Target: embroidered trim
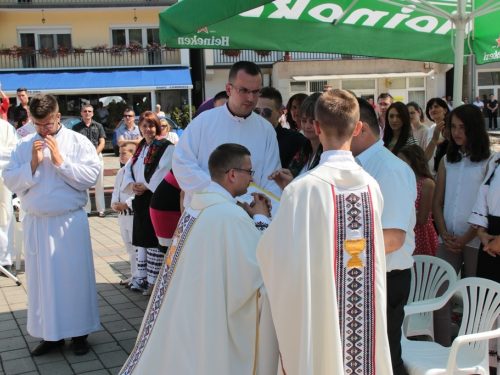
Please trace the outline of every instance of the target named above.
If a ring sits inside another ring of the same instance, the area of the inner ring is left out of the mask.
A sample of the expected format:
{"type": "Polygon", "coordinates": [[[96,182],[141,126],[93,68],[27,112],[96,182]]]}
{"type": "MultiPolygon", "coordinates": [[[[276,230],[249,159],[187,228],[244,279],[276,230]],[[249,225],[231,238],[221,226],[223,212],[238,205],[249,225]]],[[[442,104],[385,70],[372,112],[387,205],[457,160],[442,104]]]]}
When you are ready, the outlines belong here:
{"type": "Polygon", "coordinates": [[[185,242],[193,226],[201,211],[196,211],[188,208],[182,216],[177,227],[171,246],[160,271],[157,281],[157,284],[151,297],[152,299],[146,312],[142,328],[139,334],[138,339],[128,359],[119,374],[122,375],[128,375],[132,374],[141,356],[145,349],[152,332],[168,290],[185,242]]]}
{"type": "MultiPolygon", "coordinates": [[[[144,172],[144,176],[148,184],[150,180],[159,163],[159,159],[163,156],[163,154],[169,145],[173,144],[165,138],[160,139],[156,138],[151,141],[146,157],[144,159],[144,163],[145,167],[144,172]]],[[[147,145],[144,137],[137,146],[131,161],[130,166],[132,177],[135,181],[135,178],[133,170],[133,166],[136,162],[143,149],[147,145]]]]}
{"type": "Polygon", "coordinates": [[[266,223],[261,221],[257,221],[259,222],[255,222],[255,225],[257,229],[261,232],[265,232],[265,231],[269,226],[270,225],[266,223]]]}

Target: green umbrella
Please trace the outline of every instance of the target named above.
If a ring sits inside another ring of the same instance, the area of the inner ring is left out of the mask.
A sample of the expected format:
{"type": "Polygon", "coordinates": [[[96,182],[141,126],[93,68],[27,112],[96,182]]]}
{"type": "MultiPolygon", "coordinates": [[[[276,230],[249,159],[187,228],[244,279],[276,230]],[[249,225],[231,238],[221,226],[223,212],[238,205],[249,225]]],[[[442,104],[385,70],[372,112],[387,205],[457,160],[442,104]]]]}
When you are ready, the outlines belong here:
{"type": "Polygon", "coordinates": [[[461,98],[464,55],[475,52],[477,64],[500,61],[500,27],[496,26],[500,17],[500,2],[496,0],[396,0],[279,0],[272,2],[268,0],[183,0],[160,13],[160,41],[176,48],[242,49],[335,53],[455,64],[455,81],[454,98],[461,98]]]}

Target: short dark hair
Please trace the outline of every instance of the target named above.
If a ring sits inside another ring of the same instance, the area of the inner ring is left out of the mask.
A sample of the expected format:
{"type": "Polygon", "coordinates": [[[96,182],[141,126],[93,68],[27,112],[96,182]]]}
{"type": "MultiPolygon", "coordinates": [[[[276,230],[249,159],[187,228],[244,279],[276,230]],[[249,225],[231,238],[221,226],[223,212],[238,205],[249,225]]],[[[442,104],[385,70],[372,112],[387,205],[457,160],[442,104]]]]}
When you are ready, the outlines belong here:
{"type": "Polygon", "coordinates": [[[91,108],[93,112],[94,108],[92,105],[88,104],[84,104],[83,106],[82,104],[80,111],[81,111],[86,108],[91,108]]]}
{"type": "Polygon", "coordinates": [[[391,152],[396,155],[398,154],[399,150],[407,144],[408,140],[412,135],[411,123],[410,118],[409,112],[407,107],[404,103],[400,102],[395,102],[390,105],[385,115],[385,126],[383,139],[384,143],[384,146],[388,148],[391,141],[394,135],[393,131],[389,124],[389,113],[393,108],[397,111],[400,118],[402,122],[402,126],[397,140],[391,152]]]}
{"type": "Polygon", "coordinates": [[[229,99],[229,97],[226,91],[221,91],[215,95],[213,99],[214,103],[218,101],[218,100],[225,99],[229,99]]]}
{"type": "Polygon", "coordinates": [[[26,88],[22,87],[23,88],[18,88],[16,92],[23,92],[23,91],[27,92],[28,90],[26,88]]]}
{"type": "Polygon", "coordinates": [[[488,159],[490,156],[490,140],[485,125],[484,117],[481,110],[476,106],[472,104],[464,104],[454,109],[450,114],[446,122],[446,127],[450,132],[450,140],[447,152],[447,161],[451,163],[459,162],[462,158],[462,154],[459,152],[461,147],[457,145],[451,134],[451,125],[453,121],[453,117],[459,118],[463,123],[465,127],[466,145],[466,154],[472,162],[479,162],[488,159]]]}
{"type": "Polygon", "coordinates": [[[243,165],[245,156],[251,156],[250,151],[245,147],[239,144],[229,143],[218,146],[211,154],[208,163],[209,172],[212,180],[217,181],[222,181],[226,172],[232,168],[239,168],[243,165]]]}
{"type": "Polygon", "coordinates": [[[58,113],[59,107],[56,99],[53,95],[47,94],[39,94],[32,98],[29,105],[29,109],[31,116],[35,119],[44,119],[50,115],[54,115],[58,113]]]}
{"type": "Polygon", "coordinates": [[[130,108],[126,108],[124,111],[124,114],[127,113],[133,112],[135,116],[135,112],[134,110],[130,108]]]}
{"type": "Polygon", "coordinates": [[[149,124],[154,125],[156,130],[156,136],[160,136],[161,134],[161,126],[160,121],[158,117],[155,112],[149,111],[144,111],[140,116],[139,121],[138,119],[139,129],[141,124],[141,123],[145,122],[149,124]]]}
{"type": "Polygon", "coordinates": [[[352,136],[360,117],[359,106],[355,96],[345,90],[334,89],[326,91],[320,96],[316,102],[315,111],[316,120],[323,131],[330,136],[335,135],[340,139],[346,139],[352,136]]]}
{"type": "Polygon", "coordinates": [[[281,109],[283,102],[281,93],[276,89],[273,87],[267,86],[269,87],[266,87],[262,88],[260,95],[261,98],[270,99],[268,100],[273,100],[277,109],[281,109]]]}
{"type": "Polygon", "coordinates": [[[316,103],[318,99],[322,94],[323,93],[315,92],[307,97],[302,103],[301,108],[301,117],[306,116],[306,117],[310,117],[314,119],[316,119],[315,114],[316,103]]]}
{"type": "Polygon", "coordinates": [[[376,113],[373,107],[366,99],[358,97],[357,99],[360,110],[360,121],[365,122],[369,125],[369,127],[374,136],[379,137],[380,133],[380,128],[378,124],[378,121],[376,113]]]}
{"type": "Polygon", "coordinates": [[[429,178],[434,180],[430,170],[428,162],[423,149],[418,145],[409,145],[403,147],[399,150],[399,154],[404,155],[409,161],[411,165],[410,166],[416,175],[418,175],[429,178]]]}
{"type": "Polygon", "coordinates": [[[230,83],[231,82],[236,78],[237,73],[241,70],[242,70],[246,73],[252,76],[260,75],[260,76],[262,80],[262,73],[260,69],[255,63],[247,61],[240,61],[233,64],[233,65],[230,70],[228,79],[230,83]]]}
{"type": "Polygon", "coordinates": [[[383,99],[390,98],[392,104],[394,101],[394,99],[391,94],[387,93],[382,93],[378,96],[377,101],[380,99],[383,99]]]}
{"type": "Polygon", "coordinates": [[[28,113],[25,108],[21,108],[18,113],[18,118],[16,126],[16,128],[21,128],[19,127],[23,126],[22,122],[27,121],[28,117],[28,113]]]}
{"type": "Polygon", "coordinates": [[[430,114],[430,109],[432,106],[435,103],[444,109],[448,110],[447,111],[447,113],[449,113],[449,109],[448,105],[443,99],[436,97],[437,98],[432,98],[427,102],[426,107],[426,115],[429,120],[434,121],[431,117],[430,114]]]}

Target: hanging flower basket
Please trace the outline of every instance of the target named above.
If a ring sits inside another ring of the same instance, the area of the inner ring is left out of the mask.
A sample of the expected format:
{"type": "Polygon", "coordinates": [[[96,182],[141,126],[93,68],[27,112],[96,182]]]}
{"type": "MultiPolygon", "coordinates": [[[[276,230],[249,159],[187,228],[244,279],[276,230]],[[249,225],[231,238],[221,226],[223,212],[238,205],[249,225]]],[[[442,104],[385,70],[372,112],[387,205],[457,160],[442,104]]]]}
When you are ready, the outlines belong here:
{"type": "Polygon", "coordinates": [[[58,55],[62,57],[65,57],[71,54],[71,48],[69,47],[58,45],[56,50],[58,55]]]}
{"type": "Polygon", "coordinates": [[[272,51],[259,50],[255,50],[255,52],[258,56],[262,57],[266,57],[270,56],[271,52],[272,51]]]}
{"type": "Polygon", "coordinates": [[[222,55],[224,55],[230,57],[237,57],[241,55],[241,50],[227,49],[221,51],[222,55]]]}
{"type": "Polygon", "coordinates": [[[19,59],[24,56],[31,55],[33,52],[32,48],[14,45],[11,49],[10,47],[10,54],[16,58],[19,59]]]}
{"type": "Polygon", "coordinates": [[[86,53],[86,49],[80,46],[78,47],[74,47],[73,50],[74,57],[77,58],[86,53]]]}
{"type": "Polygon", "coordinates": [[[124,46],[124,50],[128,52],[132,55],[135,55],[144,51],[142,45],[135,43],[133,44],[132,44],[124,46]]]}
{"type": "Polygon", "coordinates": [[[6,46],[2,44],[0,47],[0,56],[8,56],[12,54],[12,53],[11,49],[6,47],[6,46]]]}
{"type": "Polygon", "coordinates": [[[123,50],[124,52],[125,46],[123,45],[113,45],[107,50],[109,54],[110,54],[113,56],[119,56],[123,55],[123,50]]]}
{"type": "Polygon", "coordinates": [[[56,57],[57,53],[56,51],[49,47],[46,47],[38,49],[38,54],[41,56],[48,58],[52,58],[56,57]]]}
{"type": "Polygon", "coordinates": [[[147,52],[160,52],[161,50],[161,45],[158,43],[150,43],[152,44],[147,44],[146,47],[147,52]]]}
{"type": "Polygon", "coordinates": [[[91,47],[91,50],[95,53],[103,53],[107,51],[108,44],[104,44],[102,45],[98,45],[91,47]]]}

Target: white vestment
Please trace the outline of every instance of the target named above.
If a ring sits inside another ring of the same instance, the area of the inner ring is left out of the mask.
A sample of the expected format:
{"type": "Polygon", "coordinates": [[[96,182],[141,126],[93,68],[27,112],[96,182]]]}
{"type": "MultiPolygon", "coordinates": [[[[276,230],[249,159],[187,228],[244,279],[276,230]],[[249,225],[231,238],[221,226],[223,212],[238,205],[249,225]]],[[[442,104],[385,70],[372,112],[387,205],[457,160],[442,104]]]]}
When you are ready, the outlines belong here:
{"type": "MultiPolygon", "coordinates": [[[[14,251],[14,229],[15,221],[13,213],[12,197],[12,193],[4,184],[3,178],[0,175],[0,265],[4,266],[8,265],[12,265],[12,254],[14,251]]],[[[19,138],[16,133],[15,128],[8,122],[0,119],[0,172],[6,167],[10,159],[12,151],[17,143],[19,138]]]]}
{"type": "Polygon", "coordinates": [[[257,366],[258,314],[260,290],[263,284],[256,258],[255,250],[261,234],[256,228],[254,222],[243,209],[232,202],[220,188],[214,186],[211,192],[196,193],[189,207],[181,217],[170,248],[160,273],[140,330],[136,344],[120,374],[166,374],[192,375],[215,374],[220,375],[253,374],[257,366]]]}
{"type": "Polygon", "coordinates": [[[184,207],[188,207],[194,193],[205,189],[209,186],[211,181],[208,169],[208,161],[211,154],[219,145],[226,143],[236,143],[244,146],[251,152],[252,169],[255,170],[254,183],[278,197],[281,197],[281,190],[274,181],[267,179],[271,173],[281,168],[276,132],[270,123],[257,114],[252,113],[246,118],[236,117],[231,114],[226,105],[204,112],[191,122],[180,138],[174,153],[172,163],[173,171],[181,189],[185,191],[184,207]]]}
{"type": "Polygon", "coordinates": [[[28,300],[28,316],[27,329],[30,335],[52,341],[84,335],[100,328],[95,277],[88,219],[83,209],[87,201],[87,189],[94,185],[99,173],[100,163],[94,147],[88,139],[80,134],[61,126],[60,130],[55,136],[63,162],[58,168],[52,163],[50,151],[45,144],[43,151],[44,158],[33,175],[30,166],[32,145],[35,140],[43,140],[39,134],[35,133],[22,138],[12,153],[10,161],[3,173],[6,186],[21,197],[26,214],[23,222],[28,300]]]}
{"type": "Polygon", "coordinates": [[[376,181],[356,165],[351,155],[328,151],[322,154],[322,164],[294,181],[284,189],[279,209],[272,223],[262,237],[257,249],[257,257],[269,299],[280,350],[279,374],[295,375],[312,374],[369,374],[392,375],[392,370],[386,326],[386,289],[385,252],[381,222],[383,199],[376,181]],[[366,247],[358,256],[357,266],[351,266],[352,255],[345,250],[347,240],[361,239],[366,241],[366,247]]]}

